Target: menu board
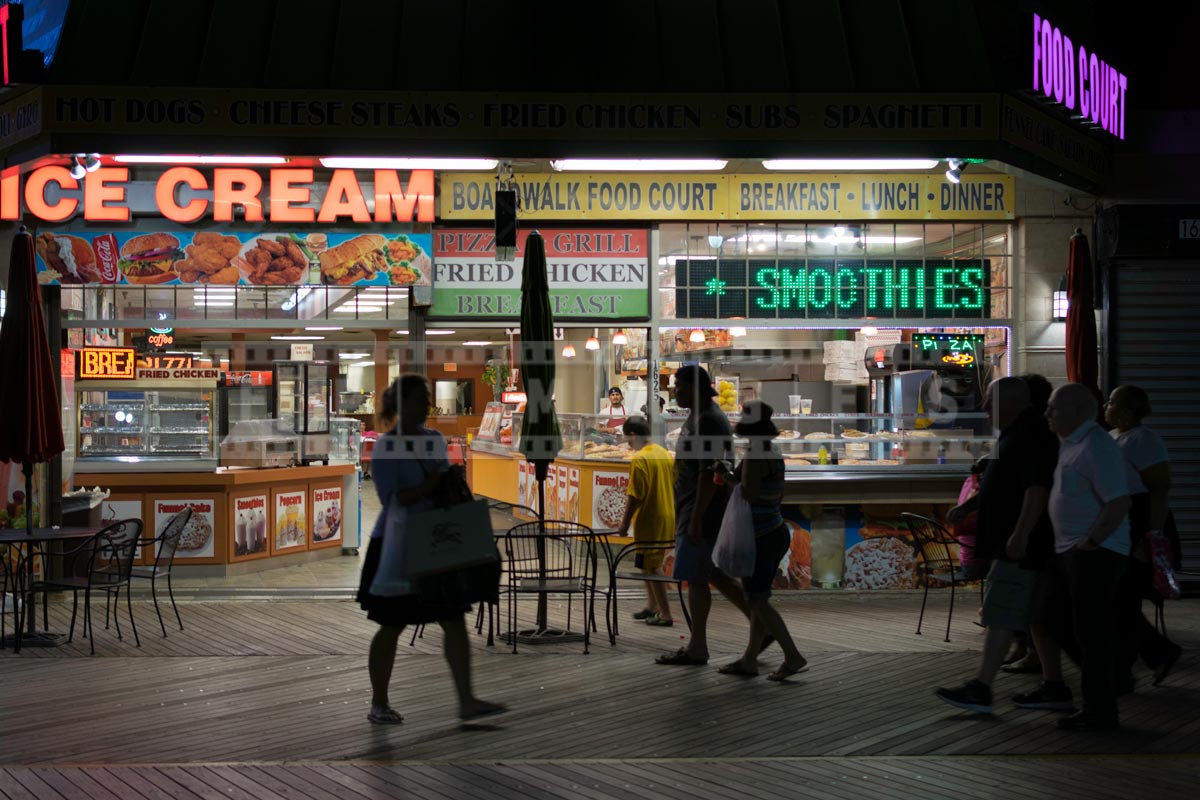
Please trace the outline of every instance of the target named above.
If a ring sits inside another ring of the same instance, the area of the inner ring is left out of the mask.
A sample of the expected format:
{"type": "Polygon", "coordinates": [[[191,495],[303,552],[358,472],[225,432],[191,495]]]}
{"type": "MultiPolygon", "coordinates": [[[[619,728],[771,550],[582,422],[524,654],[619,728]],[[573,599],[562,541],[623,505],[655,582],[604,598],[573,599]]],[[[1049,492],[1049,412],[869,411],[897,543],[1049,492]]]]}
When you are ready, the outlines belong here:
{"type": "Polygon", "coordinates": [[[72,233],[43,231],[35,239],[38,279],[41,284],[232,285],[284,286],[303,285],[368,286],[432,286],[432,235],[428,233],[368,234],[311,232],[233,233],[176,230],[143,233],[78,231],[72,233]]]}
{"type": "Polygon", "coordinates": [[[313,521],[312,542],[318,544],[340,541],[342,537],[341,525],[343,516],[343,491],[341,486],[314,488],[312,492],[313,521]]]}
{"type": "Polygon", "coordinates": [[[173,517],[186,508],[191,507],[192,514],[182,533],[176,554],[176,559],[213,558],[215,549],[214,541],[215,521],[215,498],[204,499],[154,500],[155,537],[160,536],[173,517]]]}
{"type": "Polygon", "coordinates": [[[266,535],[268,498],[265,494],[234,498],[234,556],[245,556],[265,553],[269,549],[266,535]]]}
{"type": "Polygon", "coordinates": [[[274,516],[275,536],[273,550],[278,551],[305,547],[307,542],[306,490],[299,490],[275,493],[274,516]]]}
{"type": "Polygon", "coordinates": [[[580,496],[580,469],[577,467],[569,467],[568,509],[569,513],[568,520],[575,522],[579,522],[580,496]]]}
{"type": "Polygon", "coordinates": [[[504,413],[504,404],[497,401],[486,403],[483,417],[477,437],[481,440],[494,442],[498,440],[500,426],[504,413]]]}
{"type": "Polygon", "coordinates": [[[546,510],[545,515],[546,519],[551,519],[555,520],[560,519],[559,510],[557,484],[557,470],[553,464],[548,466],[545,484],[545,494],[546,510]]]}
{"type": "Polygon", "coordinates": [[[616,529],[620,527],[626,507],[629,476],[627,472],[611,472],[598,470],[593,472],[592,499],[592,528],[616,529]]]}

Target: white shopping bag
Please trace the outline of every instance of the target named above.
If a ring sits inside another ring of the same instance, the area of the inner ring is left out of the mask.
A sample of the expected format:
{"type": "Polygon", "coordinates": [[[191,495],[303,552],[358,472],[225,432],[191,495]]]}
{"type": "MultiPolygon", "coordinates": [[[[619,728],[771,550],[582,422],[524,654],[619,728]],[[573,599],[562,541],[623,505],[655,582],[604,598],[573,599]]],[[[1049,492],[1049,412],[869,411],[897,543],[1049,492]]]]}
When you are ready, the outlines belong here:
{"type": "Polygon", "coordinates": [[[749,504],[742,495],[742,488],[739,483],[734,488],[726,507],[717,539],[713,551],[713,562],[724,573],[732,577],[747,577],[753,574],[756,554],[756,540],[751,509],[749,504]]]}

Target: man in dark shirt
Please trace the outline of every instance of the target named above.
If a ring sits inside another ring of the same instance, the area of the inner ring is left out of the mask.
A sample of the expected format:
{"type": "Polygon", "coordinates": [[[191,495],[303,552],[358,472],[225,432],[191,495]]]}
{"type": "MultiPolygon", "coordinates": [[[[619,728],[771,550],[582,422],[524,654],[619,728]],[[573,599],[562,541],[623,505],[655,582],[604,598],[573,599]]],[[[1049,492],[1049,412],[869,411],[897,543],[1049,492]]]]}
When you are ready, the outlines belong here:
{"type": "Polygon", "coordinates": [[[984,405],[1000,432],[996,453],[985,468],[977,495],[949,512],[952,521],[972,511],[978,510],[977,557],[994,561],[988,576],[982,621],[988,629],[976,678],[955,689],[939,688],[934,695],[950,705],[983,713],[992,713],[992,682],[1017,632],[1027,630],[1038,594],[1039,577],[1054,552],[1053,530],[1046,510],[1057,459],[1057,439],[1031,403],[1028,385],[1019,378],[1004,378],[991,383],[984,405]]]}

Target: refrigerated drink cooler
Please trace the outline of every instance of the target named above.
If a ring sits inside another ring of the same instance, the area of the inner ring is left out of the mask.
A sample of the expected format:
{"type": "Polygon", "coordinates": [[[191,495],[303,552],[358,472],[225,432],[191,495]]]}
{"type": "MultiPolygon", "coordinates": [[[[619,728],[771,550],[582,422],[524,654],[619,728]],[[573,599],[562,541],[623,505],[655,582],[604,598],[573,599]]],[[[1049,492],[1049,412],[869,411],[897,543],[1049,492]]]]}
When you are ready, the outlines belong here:
{"type": "Polygon", "coordinates": [[[287,423],[290,430],[301,437],[301,464],[329,462],[331,446],[331,415],[332,381],[330,363],[315,361],[279,361],[274,366],[273,383],[275,408],[279,419],[287,423]]]}
{"type": "Polygon", "coordinates": [[[274,416],[273,373],[268,371],[254,372],[223,372],[219,381],[220,433],[222,438],[229,435],[230,431],[238,422],[269,419],[274,416]]]}

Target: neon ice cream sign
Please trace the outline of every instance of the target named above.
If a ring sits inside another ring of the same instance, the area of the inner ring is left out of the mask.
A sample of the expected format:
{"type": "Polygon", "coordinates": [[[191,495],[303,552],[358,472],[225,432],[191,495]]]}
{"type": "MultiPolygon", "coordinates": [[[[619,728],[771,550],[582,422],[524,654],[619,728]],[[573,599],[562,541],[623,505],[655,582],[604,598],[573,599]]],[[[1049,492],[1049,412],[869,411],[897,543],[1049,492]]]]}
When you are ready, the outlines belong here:
{"type": "Polygon", "coordinates": [[[1093,53],[1089,53],[1083,45],[1076,46],[1068,36],[1046,19],[1033,14],[1033,90],[1040,89],[1047,99],[1052,99],[1111,134],[1121,139],[1125,139],[1125,120],[1127,77],[1093,53]]]}

